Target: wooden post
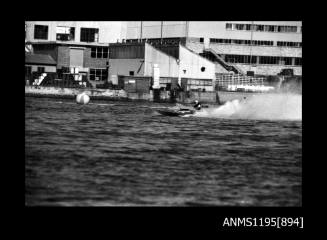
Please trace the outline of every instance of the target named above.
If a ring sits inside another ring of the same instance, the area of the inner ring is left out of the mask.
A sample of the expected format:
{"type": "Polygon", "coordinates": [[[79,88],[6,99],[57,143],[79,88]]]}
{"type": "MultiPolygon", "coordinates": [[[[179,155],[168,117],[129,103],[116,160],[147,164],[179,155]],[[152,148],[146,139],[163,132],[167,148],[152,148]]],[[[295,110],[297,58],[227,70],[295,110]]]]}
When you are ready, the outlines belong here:
{"type": "Polygon", "coordinates": [[[142,42],[142,34],[143,22],[141,21],[140,35],[140,38],[142,42]]]}
{"type": "Polygon", "coordinates": [[[161,34],[160,39],[161,37],[160,43],[162,44],[163,30],[163,21],[161,21],[161,34]]]}

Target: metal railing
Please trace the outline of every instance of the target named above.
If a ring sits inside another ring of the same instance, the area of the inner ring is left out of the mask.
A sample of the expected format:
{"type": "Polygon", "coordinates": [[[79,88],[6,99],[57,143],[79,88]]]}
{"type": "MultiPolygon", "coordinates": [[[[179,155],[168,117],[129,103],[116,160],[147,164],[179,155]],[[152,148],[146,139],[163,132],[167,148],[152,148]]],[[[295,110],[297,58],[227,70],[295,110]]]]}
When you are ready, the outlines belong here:
{"type": "Polygon", "coordinates": [[[246,76],[241,74],[217,74],[216,77],[216,85],[223,87],[227,87],[229,85],[245,85],[260,86],[264,85],[265,79],[266,78],[261,77],[257,78],[259,77],[246,76]]]}
{"type": "Polygon", "coordinates": [[[239,91],[261,92],[265,92],[270,91],[274,89],[274,87],[264,85],[266,78],[262,77],[244,76],[246,75],[238,74],[217,74],[216,77],[216,90],[239,91]]]}

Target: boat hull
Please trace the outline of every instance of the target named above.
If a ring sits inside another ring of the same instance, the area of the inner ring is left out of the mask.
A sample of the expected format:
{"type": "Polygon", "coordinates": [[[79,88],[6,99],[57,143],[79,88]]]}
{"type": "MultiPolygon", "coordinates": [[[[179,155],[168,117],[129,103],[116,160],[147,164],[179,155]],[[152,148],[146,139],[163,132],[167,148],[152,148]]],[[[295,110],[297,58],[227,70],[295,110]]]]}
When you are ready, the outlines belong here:
{"type": "Polygon", "coordinates": [[[168,116],[178,116],[191,115],[195,113],[195,110],[187,109],[179,110],[165,109],[163,110],[157,110],[157,112],[163,115],[168,116]]]}

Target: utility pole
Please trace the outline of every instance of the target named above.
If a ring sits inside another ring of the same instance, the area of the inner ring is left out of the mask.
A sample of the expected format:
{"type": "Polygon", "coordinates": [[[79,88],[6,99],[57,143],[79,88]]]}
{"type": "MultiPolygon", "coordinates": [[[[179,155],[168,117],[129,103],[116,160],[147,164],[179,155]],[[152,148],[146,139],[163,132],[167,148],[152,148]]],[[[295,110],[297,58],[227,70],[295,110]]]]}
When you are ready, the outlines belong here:
{"type": "Polygon", "coordinates": [[[140,35],[140,38],[142,42],[142,34],[143,22],[141,21],[140,35]]]}
{"type": "Polygon", "coordinates": [[[253,25],[254,27],[253,22],[252,20],[251,27],[251,34],[250,49],[250,60],[249,69],[250,67],[249,71],[251,71],[252,63],[252,47],[253,33],[253,25]]]}
{"type": "Polygon", "coordinates": [[[161,21],[161,34],[160,39],[161,37],[160,43],[162,44],[163,28],[163,21],[161,21]]]}

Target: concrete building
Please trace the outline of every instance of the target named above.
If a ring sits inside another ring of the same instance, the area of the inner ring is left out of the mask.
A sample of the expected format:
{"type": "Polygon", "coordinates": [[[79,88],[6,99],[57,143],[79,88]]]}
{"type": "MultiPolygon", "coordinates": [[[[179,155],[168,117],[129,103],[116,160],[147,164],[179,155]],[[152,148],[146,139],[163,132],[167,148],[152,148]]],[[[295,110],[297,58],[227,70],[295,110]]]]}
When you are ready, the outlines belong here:
{"type": "Polygon", "coordinates": [[[86,77],[94,86],[97,84],[102,84],[108,80],[109,49],[108,44],[78,43],[53,42],[49,41],[47,42],[33,43],[33,53],[40,55],[49,55],[55,60],[57,72],[59,75],[63,73],[77,73],[81,78],[86,77]]]}
{"type": "Polygon", "coordinates": [[[41,42],[54,41],[70,43],[108,43],[120,41],[124,32],[125,23],[116,21],[49,21],[25,21],[25,37],[26,41],[34,43],[37,42],[41,42]]]}
{"type": "Polygon", "coordinates": [[[215,77],[215,65],[210,61],[191,51],[184,46],[180,45],[172,46],[168,46],[170,51],[177,52],[179,58],[167,53],[167,49],[163,51],[143,41],[144,42],[132,43],[122,43],[110,44],[109,49],[110,49],[109,70],[110,77],[115,76],[153,77],[155,68],[157,67],[160,73],[160,79],[159,83],[161,87],[167,87],[167,84],[174,85],[179,84],[184,90],[199,89],[207,91],[213,91],[213,81],[215,77]]]}
{"type": "Polygon", "coordinates": [[[25,26],[25,41],[29,43],[33,52],[37,54],[50,55],[56,63],[57,72],[69,72],[77,70],[80,75],[84,76],[94,84],[103,84],[113,75],[136,76],[152,76],[153,64],[158,64],[160,68],[160,84],[165,87],[167,82],[164,78],[176,78],[181,85],[185,85],[185,79],[190,79],[187,84],[189,89],[200,88],[210,89],[205,81],[215,78],[214,74],[234,72],[245,74],[250,71],[257,75],[276,75],[284,69],[292,69],[296,75],[302,75],[302,22],[233,21],[215,22],[164,21],[130,22],[43,21],[26,21],[25,26]],[[134,46],[134,51],[141,51],[142,53],[132,53],[122,47],[121,43],[140,43],[139,38],[143,41],[139,50],[134,46]],[[127,54],[137,54],[131,57],[127,54]],[[118,48],[117,52],[111,52],[118,48]],[[142,66],[140,61],[144,61],[142,66]]]}
{"type": "Polygon", "coordinates": [[[30,74],[33,72],[45,73],[50,72],[56,72],[56,61],[49,55],[38,54],[26,53],[25,56],[25,74],[30,74]]]}
{"type": "Polygon", "coordinates": [[[201,54],[216,63],[216,73],[225,73],[232,70],[239,73],[245,73],[250,70],[259,75],[276,75],[283,69],[293,69],[295,75],[302,75],[302,22],[290,21],[205,21],[163,21],[165,22],[155,21],[142,22],[126,22],[126,41],[131,42],[141,38],[150,42],[163,41],[170,43],[180,42],[188,48],[199,54],[201,54]]]}
{"type": "Polygon", "coordinates": [[[109,43],[114,42],[121,41],[122,28],[123,22],[75,21],[27,21],[25,24],[25,42],[32,46],[32,51],[36,54],[50,55],[56,62],[56,67],[59,75],[64,72],[77,72],[81,77],[85,76],[93,85],[102,84],[108,80],[109,43]]]}

